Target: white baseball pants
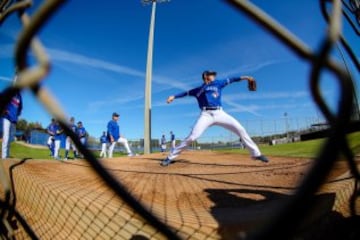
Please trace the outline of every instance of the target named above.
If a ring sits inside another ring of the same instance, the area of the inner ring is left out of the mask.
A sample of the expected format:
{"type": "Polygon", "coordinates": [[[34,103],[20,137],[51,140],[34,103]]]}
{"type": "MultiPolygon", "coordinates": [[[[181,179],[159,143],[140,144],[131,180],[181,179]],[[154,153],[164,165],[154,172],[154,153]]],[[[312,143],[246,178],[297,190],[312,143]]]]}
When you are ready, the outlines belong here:
{"type": "Polygon", "coordinates": [[[101,147],[100,157],[105,157],[106,159],[107,155],[107,150],[106,152],[107,148],[106,150],[107,146],[107,143],[103,143],[102,142],[101,147]]]}
{"type": "Polygon", "coordinates": [[[170,150],[173,151],[174,150],[176,146],[175,143],[177,141],[173,140],[171,142],[171,146],[170,150]]]}
{"type": "Polygon", "coordinates": [[[128,142],[126,138],[122,137],[121,136],[118,140],[111,143],[110,144],[108,151],[108,157],[111,158],[113,157],[113,151],[117,142],[121,143],[125,148],[128,154],[131,154],[132,153],[128,144],[128,142]]]}
{"type": "Polygon", "coordinates": [[[48,145],[51,145],[54,138],[54,136],[49,136],[47,142],[48,145]]]}
{"type": "Polygon", "coordinates": [[[65,150],[69,151],[71,148],[73,151],[77,151],[75,144],[73,143],[70,137],[66,137],[65,148],[65,150]]]}
{"type": "Polygon", "coordinates": [[[55,144],[54,149],[54,158],[57,159],[59,158],[59,153],[61,144],[61,140],[58,140],[58,139],[54,141],[54,146],[55,144]]]}
{"type": "Polygon", "coordinates": [[[250,137],[244,128],[235,118],[231,116],[221,109],[216,110],[203,110],[200,115],[191,132],[189,136],[184,139],[167,157],[171,160],[175,158],[189,145],[194,141],[199,138],[206,129],[214,125],[221,126],[229,130],[237,135],[241,139],[245,146],[249,151],[251,156],[254,157],[260,156],[261,154],[260,150],[250,137]]]}
{"type": "Polygon", "coordinates": [[[2,147],[2,159],[5,159],[9,157],[10,146],[11,140],[15,133],[16,129],[16,124],[10,122],[8,119],[4,118],[3,119],[3,128],[2,147]]]}

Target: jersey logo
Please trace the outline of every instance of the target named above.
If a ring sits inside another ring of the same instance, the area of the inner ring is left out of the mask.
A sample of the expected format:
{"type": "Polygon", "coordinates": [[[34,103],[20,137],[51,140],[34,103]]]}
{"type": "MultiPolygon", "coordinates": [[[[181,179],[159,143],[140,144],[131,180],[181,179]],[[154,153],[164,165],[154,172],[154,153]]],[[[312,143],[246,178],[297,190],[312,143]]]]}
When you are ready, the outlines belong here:
{"type": "Polygon", "coordinates": [[[16,98],[13,98],[12,101],[11,101],[13,105],[18,106],[20,105],[20,99],[16,98]]]}
{"type": "Polygon", "coordinates": [[[219,93],[217,92],[213,92],[212,95],[214,98],[218,98],[219,97],[219,93]]]}

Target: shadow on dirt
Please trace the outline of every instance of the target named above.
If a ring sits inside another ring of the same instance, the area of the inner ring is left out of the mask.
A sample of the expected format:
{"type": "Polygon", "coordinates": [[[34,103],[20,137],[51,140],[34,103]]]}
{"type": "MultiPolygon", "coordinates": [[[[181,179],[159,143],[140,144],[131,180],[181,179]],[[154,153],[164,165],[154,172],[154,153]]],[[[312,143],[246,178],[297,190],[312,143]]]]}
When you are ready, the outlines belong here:
{"type": "MultiPolygon", "coordinates": [[[[217,221],[219,225],[218,232],[222,239],[241,239],[250,231],[259,231],[262,227],[271,222],[273,218],[291,198],[291,196],[273,191],[244,189],[206,189],[205,191],[210,199],[214,204],[210,212],[217,221]]],[[[286,239],[319,240],[329,240],[336,239],[351,240],[360,239],[360,218],[356,216],[347,218],[337,212],[332,210],[335,202],[335,193],[326,193],[314,196],[312,209],[301,222],[292,235],[286,239]]],[[[288,219],[290,225],[293,219],[288,219]]]]}

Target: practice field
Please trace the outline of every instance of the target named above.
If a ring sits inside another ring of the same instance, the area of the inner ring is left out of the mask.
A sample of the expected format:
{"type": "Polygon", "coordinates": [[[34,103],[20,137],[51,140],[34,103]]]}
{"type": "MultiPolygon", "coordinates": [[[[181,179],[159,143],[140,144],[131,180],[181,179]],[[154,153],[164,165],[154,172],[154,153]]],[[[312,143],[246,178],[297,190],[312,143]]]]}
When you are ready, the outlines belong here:
{"type": "MultiPolygon", "coordinates": [[[[114,176],[145,206],[167,224],[184,239],[232,239],[239,233],[255,229],[265,224],[297,188],[313,162],[311,159],[270,157],[269,164],[253,160],[247,155],[206,151],[185,151],[170,167],[160,167],[159,162],[167,155],[158,153],[130,158],[126,157],[100,160],[109,172],[114,176]]],[[[124,204],[101,180],[85,160],[58,161],[40,160],[28,160],[11,169],[16,195],[16,208],[24,217],[38,236],[43,239],[162,239],[161,235],[124,204]]],[[[299,230],[299,235],[309,236],[315,223],[320,228],[319,220],[333,216],[344,218],[349,216],[348,202],[353,188],[353,181],[349,176],[346,161],[338,161],[333,170],[314,201],[315,209],[299,230]]],[[[18,239],[26,238],[21,226],[16,232],[18,239]]],[[[8,159],[5,163],[6,169],[18,161],[8,159]]]]}

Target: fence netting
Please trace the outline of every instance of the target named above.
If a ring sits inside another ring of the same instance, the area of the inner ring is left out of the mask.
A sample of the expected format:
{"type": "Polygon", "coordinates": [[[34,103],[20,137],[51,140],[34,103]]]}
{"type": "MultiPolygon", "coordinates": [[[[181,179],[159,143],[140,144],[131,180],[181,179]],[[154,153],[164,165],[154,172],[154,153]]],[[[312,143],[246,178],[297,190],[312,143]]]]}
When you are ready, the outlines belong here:
{"type": "MultiPolygon", "coordinates": [[[[54,161],[29,161],[29,160],[2,162],[0,172],[1,195],[0,206],[0,231],[2,239],[170,239],[193,238],[210,239],[215,238],[213,232],[199,226],[181,225],[176,230],[156,215],[156,208],[153,212],[146,206],[135,198],[129,189],[85,147],[80,142],[68,126],[67,117],[56,99],[46,87],[44,83],[49,72],[51,63],[44,47],[37,35],[39,31],[62,5],[66,4],[66,0],[47,0],[30,16],[26,11],[33,6],[31,0],[0,0],[0,27],[9,15],[17,13],[23,28],[17,39],[14,56],[16,69],[14,73],[18,80],[1,92],[0,99],[1,112],[16,93],[28,88],[49,113],[58,120],[66,135],[70,136],[77,147],[87,161],[78,171],[90,177],[79,182],[76,174],[67,175],[64,168],[53,168],[62,176],[60,181],[47,172],[44,166],[51,167],[54,161]],[[27,55],[30,51],[36,60],[30,66],[27,55]],[[40,176],[48,180],[40,181],[40,176]],[[81,190],[75,187],[79,183],[81,190]]],[[[240,239],[288,239],[312,205],[312,196],[320,188],[339,155],[344,155],[351,170],[350,180],[351,192],[346,192],[351,216],[355,218],[359,217],[356,204],[360,193],[359,184],[360,176],[355,160],[346,138],[347,127],[351,124],[351,116],[356,95],[351,76],[346,69],[331,58],[330,53],[338,42],[343,45],[359,72],[360,66],[357,56],[353,53],[341,30],[343,15],[359,35],[359,1],[319,0],[320,8],[328,24],[328,29],[319,48],[314,50],[309,47],[289,31],[250,1],[236,0],[225,0],[229,5],[245,15],[285,45],[296,55],[311,66],[311,75],[308,79],[313,99],[330,125],[330,135],[321,148],[312,166],[290,200],[270,222],[257,229],[237,236],[240,239]],[[335,113],[331,111],[322,97],[320,86],[320,77],[323,71],[327,71],[335,75],[339,85],[340,100],[338,108],[335,113]]],[[[155,176],[147,175],[150,181],[155,176]]]]}

